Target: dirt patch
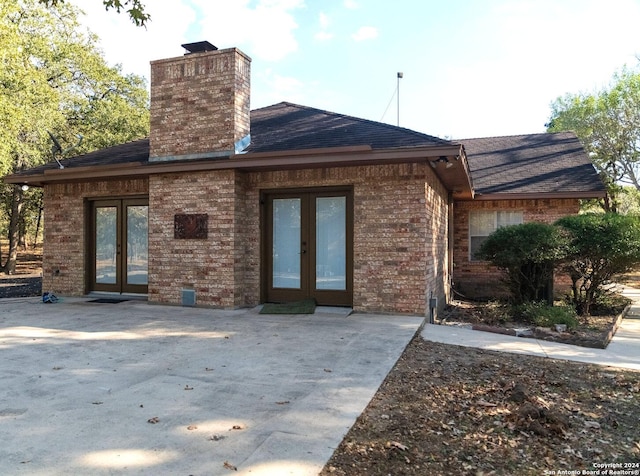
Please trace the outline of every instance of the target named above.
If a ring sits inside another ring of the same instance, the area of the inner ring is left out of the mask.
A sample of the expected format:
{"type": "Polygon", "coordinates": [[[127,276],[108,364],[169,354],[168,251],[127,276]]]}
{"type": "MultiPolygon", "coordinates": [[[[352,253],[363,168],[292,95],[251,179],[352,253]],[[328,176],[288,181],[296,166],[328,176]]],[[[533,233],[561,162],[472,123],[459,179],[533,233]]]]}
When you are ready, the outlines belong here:
{"type": "MultiPolygon", "coordinates": [[[[8,275],[0,273],[0,298],[26,297],[39,296],[42,294],[42,244],[35,248],[20,249],[18,252],[18,258],[16,264],[16,271],[13,275],[8,275]]],[[[7,249],[5,244],[2,251],[7,249]]]]}
{"type": "Polygon", "coordinates": [[[458,474],[481,475],[539,475],[562,471],[594,470],[594,464],[640,462],[640,437],[637,429],[640,410],[640,372],[614,369],[592,365],[496,352],[429,342],[416,337],[407,348],[369,405],[353,426],[323,470],[321,475],[445,475],[458,474]]]}
{"type": "Polygon", "coordinates": [[[636,271],[627,274],[622,277],[621,282],[630,286],[640,288],[640,271],[636,271]]]}
{"type": "Polygon", "coordinates": [[[607,306],[595,307],[592,316],[579,317],[579,327],[561,332],[551,328],[537,327],[529,323],[515,321],[510,314],[509,306],[499,302],[480,302],[457,300],[452,300],[443,311],[439,324],[470,327],[476,330],[538,339],[594,348],[605,348],[619,323],[619,317],[629,301],[625,298],[617,297],[611,299],[611,303],[607,306]]]}
{"type": "Polygon", "coordinates": [[[0,277],[0,298],[30,297],[42,295],[42,278],[38,276],[23,277],[9,276],[3,275],[5,276],[0,277]]]}

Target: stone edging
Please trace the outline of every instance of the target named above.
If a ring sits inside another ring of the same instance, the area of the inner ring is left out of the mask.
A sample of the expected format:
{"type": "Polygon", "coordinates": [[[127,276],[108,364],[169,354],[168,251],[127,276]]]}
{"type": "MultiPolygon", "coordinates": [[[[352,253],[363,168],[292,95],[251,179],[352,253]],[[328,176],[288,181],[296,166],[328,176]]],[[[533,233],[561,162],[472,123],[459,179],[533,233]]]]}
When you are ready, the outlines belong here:
{"type": "Polygon", "coordinates": [[[609,332],[608,332],[603,340],[603,349],[606,348],[615,334],[622,321],[623,318],[627,315],[631,308],[633,304],[628,304],[623,310],[616,318],[614,322],[613,326],[609,332]]]}
{"type": "Polygon", "coordinates": [[[516,336],[516,332],[515,329],[508,328],[504,328],[493,326],[482,324],[474,324],[471,326],[472,330],[488,332],[505,335],[516,336]]]}
{"type": "MultiPolygon", "coordinates": [[[[514,336],[537,339],[534,332],[530,335],[521,334],[517,333],[515,329],[508,328],[504,328],[482,324],[473,324],[471,327],[472,330],[487,332],[498,334],[514,336]]],[[[598,344],[597,348],[605,349],[608,345],[615,334],[623,319],[627,314],[633,305],[629,303],[616,318],[612,327],[598,344]]],[[[576,344],[568,343],[564,343],[568,345],[578,345],[576,344]]]]}

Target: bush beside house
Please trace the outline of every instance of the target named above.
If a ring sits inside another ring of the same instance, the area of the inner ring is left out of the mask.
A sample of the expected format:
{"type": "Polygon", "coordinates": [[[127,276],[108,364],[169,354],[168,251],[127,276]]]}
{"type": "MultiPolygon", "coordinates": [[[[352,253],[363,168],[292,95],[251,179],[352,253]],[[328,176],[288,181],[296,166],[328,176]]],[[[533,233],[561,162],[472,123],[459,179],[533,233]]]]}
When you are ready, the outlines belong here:
{"type": "Polygon", "coordinates": [[[568,240],[565,234],[557,227],[543,223],[532,222],[499,228],[483,242],[478,254],[481,259],[488,261],[505,272],[504,280],[515,304],[533,301],[552,301],[553,297],[551,291],[555,264],[567,254],[568,240]]]}
{"type": "Polygon", "coordinates": [[[622,274],[631,271],[640,264],[640,217],[607,213],[605,214],[588,214],[568,216],[558,220],[557,224],[569,233],[571,241],[566,258],[561,265],[561,269],[571,277],[571,301],[580,315],[589,315],[591,306],[606,293],[606,285],[622,274]]]}
{"type": "Polygon", "coordinates": [[[640,264],[640,218],[607,213],[566,216],[552,225],[541,223],[527,223],[499,228],[484,241],[477,255],[504,272],[504,281],[510,293],[511,302],[516,305],[515,310],[523,317],[540,325],[567,324],[570,328],[574,322],[574,309],[579,315],[588,316],[593,305],[608,293],[607,285],[622,274],[630,271],[640,264]],[[569,301],[573,310],[550,309],[537,303],[545,301],[553,305],[552,284],[554,270],[560,270],[571,278],[571,287],[569,301]]]}

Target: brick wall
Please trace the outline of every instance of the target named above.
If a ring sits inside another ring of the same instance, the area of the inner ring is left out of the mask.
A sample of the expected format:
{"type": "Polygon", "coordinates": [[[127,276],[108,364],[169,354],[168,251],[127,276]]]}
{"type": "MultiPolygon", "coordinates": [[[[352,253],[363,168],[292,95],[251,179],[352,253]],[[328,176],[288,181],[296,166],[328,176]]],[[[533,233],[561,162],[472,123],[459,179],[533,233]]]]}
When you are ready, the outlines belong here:
{"type": "MultiPolygon", "coordinates": [[[[580,204],[578,199],[546,199],[544,200],[506,200],[484,201],[460,201],[454,203],[454,261],[453,276],[454,288],[465,296],[474,297],[497,297],[507,295],[500,281],[500,271],[484,262],[469,262],[469,211],[474,210],[522,210],[524,222],[535,222],[552,223],[564,216],[578,213],[580,204]]],[[[562,279],[558,283],[563,284],[562,279]]]]}
{"type": "MultiPolygon", "coordinates": [[[[358,311],[421,314],[428,313],[428,299],[432,293],[443,305],[449,293],[449,254],[447,193],[428,167],[418,164],[405,164],[251,173],[229,171],[163,175],[145,179],[45,185],[45,240],[43,262],[43,290],[66,295],[83,295],[86,291],[86,199],[149,195],[149,301],[180,304],[182,288],[196,289],[198,304],[231,308],[256,305],[260,300],[260,190],[286,188],[352,185],[354,198],[354,309],[358,311]],[[174,215],[180,213],[207,213],[209,218],[208,238],[204,240],[176,240],[173,235],[174,215]]],[[[501,201],[461,201],[454,204],[453,281],[459,291],[470,296],[494,296],[499,285],[499,272],[483,262],[468,262],[469,212],[473,210],[522,210],[525,221],[553,222],[563,216],[578,213],[579,200],[505,200],[501,201]]]]}
{"type": "Polygon", "coordinates": [[[234,150],[234,143],[249,134],[250,96],[250,59],[236,48],[184,55],[180,57],[160,60],[151,62],[150,161],[169,157],[194,158],[201,154],[234,150]]]}
{"type": "Polygon", "coordinates": [[[148,297],[150,302],[180,304],[182,288],[196,290],[197,305],[234,308],[239,304],[236,294],[236,262],[238,258],[236,228],[236,171],[229,170],[209,173],[169,174],[151,176],[149,180],[149,278],[148,297]],[[174,239],[174,218],[176,214],[208,214],[208,235],[206,239],[174,239]]]}
{"type": "Polygon", "coordinates": [[[235,276],[235,287],[237,291],[235,302],[235,307],[252,306],[260,302],[261,269],[260,254],[261,237],[260,232],[260,202],[249,184],[250,178],[248,174],[241,173],[236,176],[235,189],[236,210],[235,219],[236,227],[235,258],[234,262],[235,276]]]}
{"type": "Polygon", "coordinates": [[[182,288],[196,290],[197,305],[228,308],[234,308],[258,305],[260,297],[260,238],[259,224],[260,208],[259,199],[247,192],[247,174],[230,170],[224,171],[154,176],[150,178],[149,281],[149,301],[170,304],[180,304],[182,288]],[[206,239],[175,239],[173,232],[174,214],[208,214],[208,235],[206,239]]]}
{"type": "Polygon", "coordinates": [[[136,180],[108,181],[44,185],[44,224],[43,275],[43,292],[52,292],[62,295],[83,295],[86,291],[86,235],[85,219],[87,219],[86,198],[110,198],[116,196],[130,196],[145,195],[149,192],[147,179],[136,180]],[[59,274],[54,275],[55,270],[59,270],[59,274]]]}
{"type": "Polygon", "coordinates": [[[438,298],[438,310],[442,310],[449,299],[450,294],[451,270],[451,257],[452,244],[450,240],[450,205],[446,189],[439,182],[435,181],[430,185],[425,183],[425,209],[427,224],[427,255],[425,260],[427,285],[426,290],[426,299],[433,297],[438,298]]]}
{"type": "Polygon", "coordinates": [[[156,175],[147,179],[46,186],[44,288],[65,295],[81,295],[85,293],[85,199],[149,195],[149,302],[180,304],[182,288],[195,289],[198,305],[229,308],[257,305],[260,301],[261,266],[260,245],[260,192],[264,190],[307,187],[352,186],[354,202],[354,310],[366,312],[403,313],[425,315],[428,311],[428,299],[432,293],[443,303],[448,292],[448,238],[447,193],[428,166],[421,164],[390,165],[245,173],[233,171],[156,175]],[[176,214],[203,214],[208,214],[208,235],[206,239],[174,239],[174,218],[176,214]],[[51,272],[58,268],[62,273],[54,278],[51,272]]]}
{"type": "MultiPolygon", "coordinates": [[[[260,190],[285,188],[352,185],[354,200],[354,287],[353,310],[367,312],[404,313],[424,315],[427,311],[427,298],[432,292],[444,302],[447,276],[447,194],[429,166],[421,164],[371,166],[251,173],[247,180],[248,236],[259,236],[259,211],[257,207],[260,190]]],[[[254,243],[244,248],[249,262],[259,263],[259,248],[254,243]]],[[[244,278],[253,283],[259,282],[259,265],[245,269],[244,278]]],[[[244,301],[251,302],[257,297],[249,293],[244,301]]]]}

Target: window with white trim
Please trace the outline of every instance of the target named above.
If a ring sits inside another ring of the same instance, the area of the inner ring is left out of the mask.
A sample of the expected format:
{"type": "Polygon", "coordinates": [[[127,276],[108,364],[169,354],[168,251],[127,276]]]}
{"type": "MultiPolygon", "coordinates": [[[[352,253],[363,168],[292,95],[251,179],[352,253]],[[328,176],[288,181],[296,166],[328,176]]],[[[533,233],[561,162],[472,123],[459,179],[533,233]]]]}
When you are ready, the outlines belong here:
{"type": "Polygon", "coordinates": [[[469,220],[469,261],[480,261],[475,255],[481,245],[489,235],[499,228],[505,226],[523,224],[523,211],[481,211],[470,211],[469,220]]]}

